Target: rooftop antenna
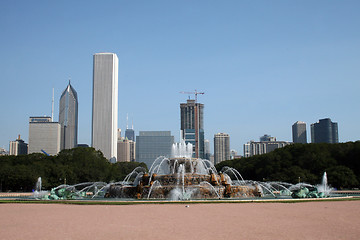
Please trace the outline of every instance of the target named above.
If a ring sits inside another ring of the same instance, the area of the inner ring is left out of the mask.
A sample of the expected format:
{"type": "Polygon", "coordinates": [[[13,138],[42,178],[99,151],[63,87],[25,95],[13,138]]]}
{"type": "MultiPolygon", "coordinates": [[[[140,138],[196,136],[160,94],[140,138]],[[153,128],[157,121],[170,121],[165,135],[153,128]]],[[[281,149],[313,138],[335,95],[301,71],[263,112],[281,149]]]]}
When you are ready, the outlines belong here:
{"type": "Polygon", "coordinates": [[[126,119],[126,129],[128,129],[128,114],[127,112],[126,119]]]}
{"type": "Polygon", "coordinates": [[[53,87],[52,98],[52,107],[51,116],[51,120],[53,123],[54,115],[54,89],[53,87]]]}
{"type": "Polygon", "coordinates": [[[132,121],[132,131],[134,129],[133,120],[132,121]]]}

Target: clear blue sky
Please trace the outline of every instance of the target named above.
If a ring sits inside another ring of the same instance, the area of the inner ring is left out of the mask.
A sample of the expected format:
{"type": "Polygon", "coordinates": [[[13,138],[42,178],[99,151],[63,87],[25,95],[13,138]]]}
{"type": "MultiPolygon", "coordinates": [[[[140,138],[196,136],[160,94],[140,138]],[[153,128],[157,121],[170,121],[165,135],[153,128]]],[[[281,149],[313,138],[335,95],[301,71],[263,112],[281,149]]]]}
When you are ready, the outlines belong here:
{"type": "Polygon", "coordinates": [[[360,140],[360,130],[360,0],[334,1],[329,0],[269,1],[231,0],[140,1],[18,1],[2,0],[0,4],[0,68],[1,90],[0,147],[8,149],[9,141],[16,139],[18,134],[28,143],[28,118],[32,116],[51,114],[52,87],[55,89],[55,120],[58,120],[59,97],[70,79],[79,96],[79,143],[90,144],[91,128],[92,56],[98,52],[115,52],[119,58],[119,128],[126,129],[126,112],[133,123],[136,132],[143,130],[170,130],[178,141],[180,122],[180,103],[185,102],[188,96],[178,92],[198,90],[206,93],[198,98],[205,106],[205,134],[212,144],[214,133],[225,132],[230,134],[231,148],[242,153],[242,145],[250,140],[257,140],[264,134],[270,134],[279,140],[292,141],[291,125],[298,120],[306,122],[310,141],[310,124],[328,116],[339,125],[339,138],[341,142],[360,140]]]}

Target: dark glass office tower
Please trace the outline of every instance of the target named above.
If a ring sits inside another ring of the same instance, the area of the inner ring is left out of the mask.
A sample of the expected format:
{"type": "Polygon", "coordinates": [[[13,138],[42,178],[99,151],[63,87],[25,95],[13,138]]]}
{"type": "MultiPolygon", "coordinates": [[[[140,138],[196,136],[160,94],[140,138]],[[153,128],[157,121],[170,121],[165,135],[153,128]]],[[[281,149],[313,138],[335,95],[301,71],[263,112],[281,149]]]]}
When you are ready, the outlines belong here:
{"type": "Polygon", "coordinates": [[[145,162],[149,170],[151,166],[156,159],[161,156],[167,157],[171,157],[171,152],[174,141],[174,136],[171,136],[171,131],[140,131],[138,136],[136,136],[136,162],[145,162]]]}
{"type": "Polygon", "coordinates": [[[69,149],[77,147],[78,120],[78,103],[77,94],[75,90],[71,85],[69,80],[69,84],[63,92],[60,99],[59,114],[59,122],[61,127],[60,140],[60,148],[61,150],[65,149],[69,149]]]}
{"type": "Polygon", "coordinates": [[[133,129],[126,129],[125,132],[125,138],[127,138],[129,140],[135,141],[135,133],[133,129]]]}
{"type": "Polygon", "coordinates": [[[320,119],[319,122],[311,124],[311,139],[312,143],[337,143],[339,142],[338,135],[338,125],[336,122],[332,122],[330,118],[325,118],[327,119],[320,119]]]}
{"type": "Polygon", "coordinates": [[[198,103],[194,100],[189,99],[186,103],[180,103],[181,119],[181,136],[185,141],[185,143],[189,143],[193,144],[194,148],[194,158],[204,158],[204,129],[203,118],[204,104],[198,103]]]}

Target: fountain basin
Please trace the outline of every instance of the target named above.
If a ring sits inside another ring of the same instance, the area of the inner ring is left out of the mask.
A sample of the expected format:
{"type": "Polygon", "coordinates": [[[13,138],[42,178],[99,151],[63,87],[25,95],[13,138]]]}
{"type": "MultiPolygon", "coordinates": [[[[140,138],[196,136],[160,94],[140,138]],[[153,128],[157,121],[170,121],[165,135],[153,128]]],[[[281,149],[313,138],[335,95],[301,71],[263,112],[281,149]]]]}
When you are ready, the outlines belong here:
{"type": "Polygon", "coordinates": [[[128,181],[110,185],[108,192],[104,197],[119,198],[154,199],[172,199],[176,200],[193,199],[211,199],[232,198],[261,197],[262,193],[256,184],[249,184],[239,181],[235,184],[226,173],[218,173],[213,165],[207,160],[188,158],[158,158],[148,172],[138,172],[133,182],[128,181]]]}

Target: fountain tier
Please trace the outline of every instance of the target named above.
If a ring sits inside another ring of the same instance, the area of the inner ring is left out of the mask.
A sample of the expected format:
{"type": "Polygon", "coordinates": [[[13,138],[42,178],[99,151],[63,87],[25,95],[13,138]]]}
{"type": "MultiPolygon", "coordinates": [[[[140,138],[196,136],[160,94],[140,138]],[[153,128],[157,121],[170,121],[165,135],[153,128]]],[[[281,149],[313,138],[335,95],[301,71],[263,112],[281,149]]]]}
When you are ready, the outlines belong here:
{"type": "Polygon", "coordinates": [[[238,181],[232,181],[229,175],[225,172],[229,171],[217,173],[216,169],[208,160],[184,158],[172,158],[170,159],[163,157],[156,159],[148,172],[136,170],[129,174],[125,181],[115,184],[111,184],[108,192],[106,195],[107,197],[128,198],[147,199],[145,198],[182,200],[187,199],[209,199],[230,198],[253,197],[261,196],[261,192],[256,184],[247,184],[243,181],[239,181],[239,177],[236,177],[238,181]]]}

